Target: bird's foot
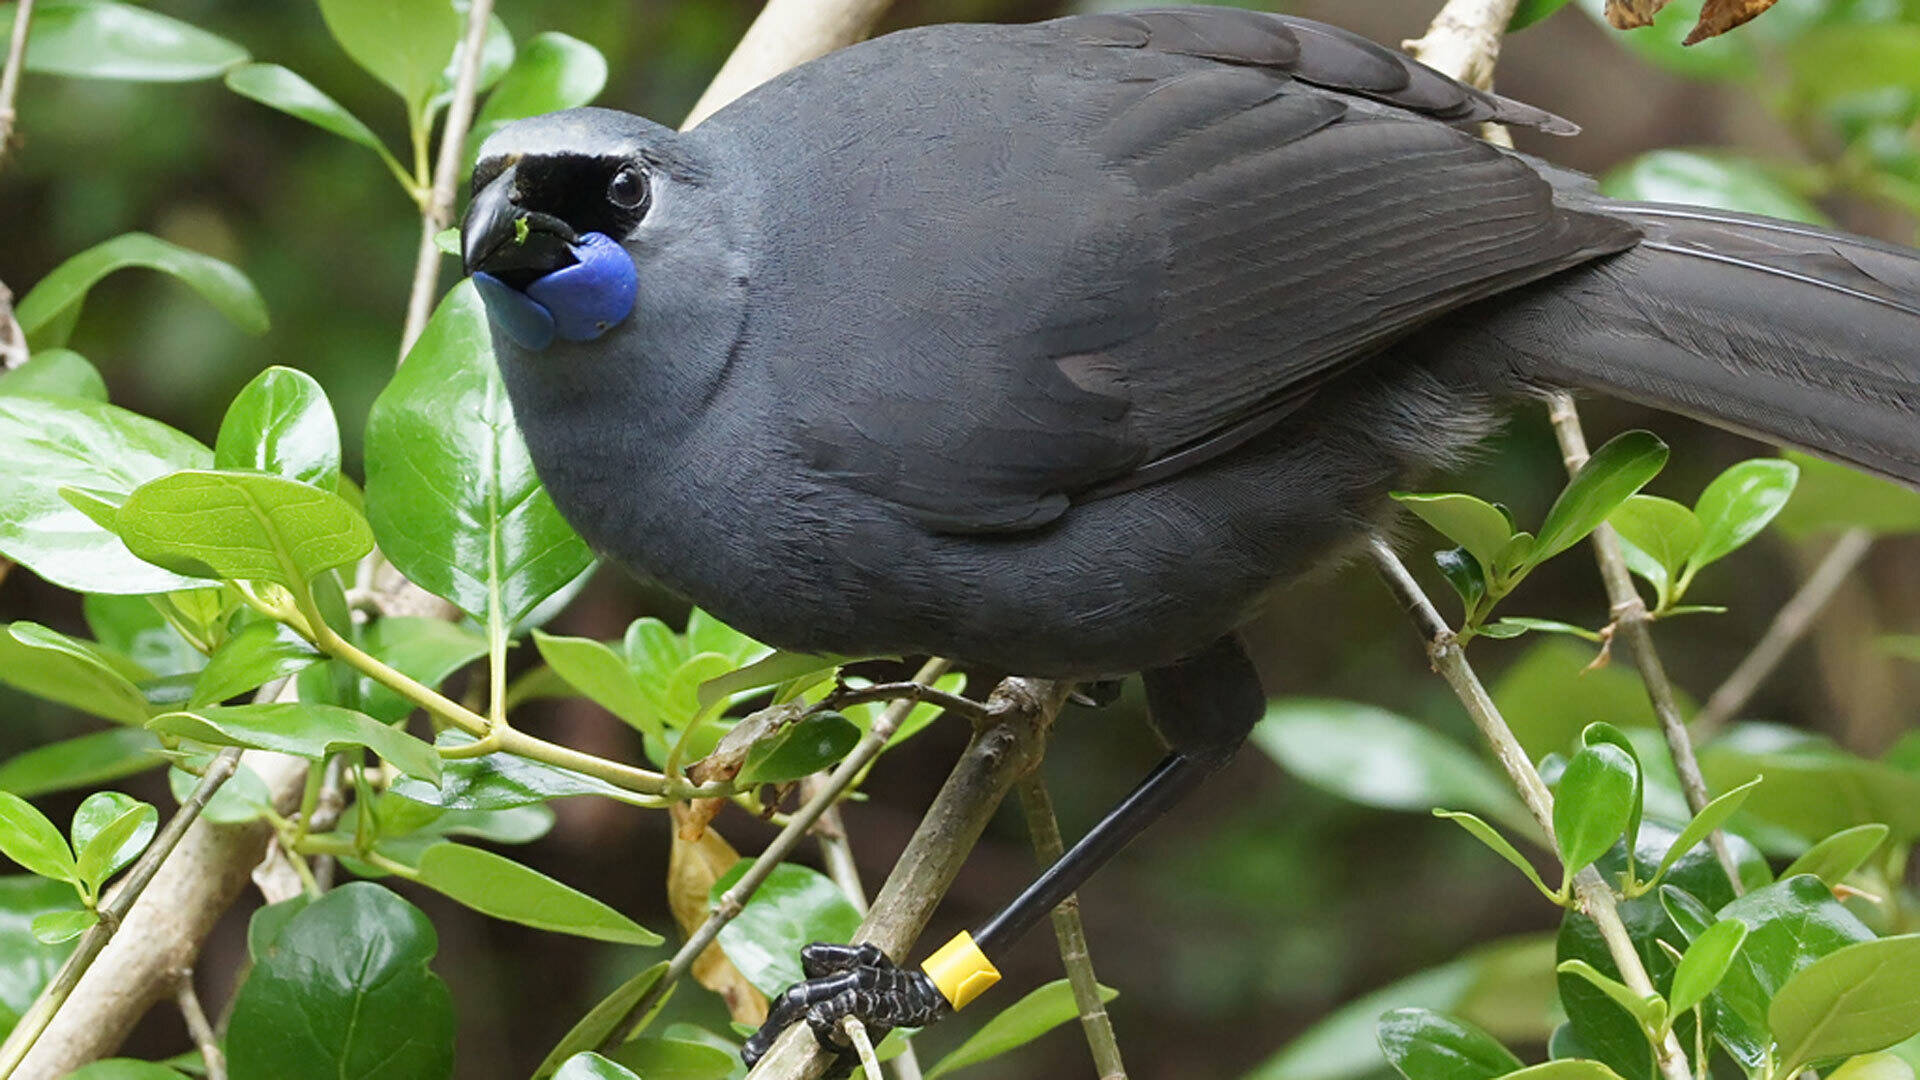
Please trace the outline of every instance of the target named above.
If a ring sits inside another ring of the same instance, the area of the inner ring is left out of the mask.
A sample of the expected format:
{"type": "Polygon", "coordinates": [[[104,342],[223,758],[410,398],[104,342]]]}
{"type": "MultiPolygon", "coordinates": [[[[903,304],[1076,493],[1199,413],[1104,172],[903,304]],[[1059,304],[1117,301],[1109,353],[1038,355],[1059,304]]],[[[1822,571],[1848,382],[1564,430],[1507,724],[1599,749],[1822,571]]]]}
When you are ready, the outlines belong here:
{"type": "Polygon", "coordinates": [[[840,1055],[840,1063],[829,1076],[845,1076],[858,1061],[840,1025],[848,1015],[862,1020],[875,1044],[895,1027],[920,1027],[940,1018],[952,1009],[945,997],[923,970],[898,968],[875,944],[847,945],[817,943],[805,947],[800,954],[806,981],[789,986],[772,1004],[766,1022],[744,1045],[741,1058],[750,1066],[758,1062],[785,1028],[804,1018],[820,1047],[840,1055]]]}

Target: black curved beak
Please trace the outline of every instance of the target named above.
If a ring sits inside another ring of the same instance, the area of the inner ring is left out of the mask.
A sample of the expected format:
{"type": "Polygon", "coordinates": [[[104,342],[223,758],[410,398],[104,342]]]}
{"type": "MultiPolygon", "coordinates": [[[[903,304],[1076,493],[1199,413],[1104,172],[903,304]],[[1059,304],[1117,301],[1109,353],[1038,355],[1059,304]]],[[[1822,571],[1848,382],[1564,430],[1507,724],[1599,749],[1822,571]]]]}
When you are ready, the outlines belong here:
{"type": "Polygon", "coordinates": [[[577,262],[570,249],[580,238],[566,222],[550,214],[523,209],[520,205],[515,166],[507,168],[472,199],[462,226],[462,253],[466,271],[470,274],[484,271],[519,289],[549,273],[577,262]]]}

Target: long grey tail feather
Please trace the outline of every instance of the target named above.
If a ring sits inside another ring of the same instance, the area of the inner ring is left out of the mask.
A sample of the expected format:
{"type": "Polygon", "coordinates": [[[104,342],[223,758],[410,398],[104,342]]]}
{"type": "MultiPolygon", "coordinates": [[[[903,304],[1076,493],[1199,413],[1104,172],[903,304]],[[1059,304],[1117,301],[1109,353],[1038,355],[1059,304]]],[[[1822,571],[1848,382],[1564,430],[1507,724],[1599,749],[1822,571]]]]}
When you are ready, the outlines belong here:
{"type": "Polygon", "coordinates": [[[1806,225],[1695,207],[1612,202],[1588,195],[1580,208],[1629,220],[1646,235],[1636,248],[1466,309],[1412,342],[1432,360],[1509,364],[1509,375],[1523,383],[1589,389],[1669,410],[1763,439],[1785,443],[1920,487],[1920,252],[1806,225]]]}

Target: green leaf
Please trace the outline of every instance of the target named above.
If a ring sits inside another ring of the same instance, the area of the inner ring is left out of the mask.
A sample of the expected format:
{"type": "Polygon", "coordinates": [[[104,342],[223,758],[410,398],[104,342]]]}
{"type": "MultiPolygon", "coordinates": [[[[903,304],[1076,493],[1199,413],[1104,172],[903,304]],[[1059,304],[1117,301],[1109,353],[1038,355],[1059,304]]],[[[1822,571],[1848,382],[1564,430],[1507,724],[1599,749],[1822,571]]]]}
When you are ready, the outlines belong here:
{"type": "Polygon", "coordinates": [[[440,758],[431,745],[355,711],[332,706],[297,703],[267,703],[226,707],[212,707],[162,714],[147,725],[156,732],[216,745],[272,750],[318,762],[339,749],[364,746],[410,776],[437,782],[440,758]]]}
{"type": "Polygon", "coordinates": [[[1793,496],[1778,517],[1780,531],[1796,539],[1820,532],[1856,527],[1865,528],[1877,535],[1896,535],[1920,532],[1920,492],[1860,471],[1791,450],[1784,456],[1801,470],[1793,496]]]}
{"type": "Polygon", "coordinates": [[[140,728],[115,728],[41,746],[0,762],[0,789],[27,798],[55,791],[96,787],[164,764],[159,744],[152,734],[140,728]]]}
{"type": "Polygon", "coordinates": [[[384,887],[355,881],[325,894],[294,915],[258,957],[235,1002],[226,1047],[233,1077],[273,1077],[277,1080],[448,1080],[453,1074],[454,1013],[448,989],[427,967],[438,946],[433,927],[422,913],[384,887]]]}
{"type": "MultiPolygon", "coordinates": [[[[1052,1030],[1077,1018],[1078,1009],[1067,980],[1061,979],[1039,987],[995,1016],[960,1046],[937,1062],[926,1074],[928,1080],[992,1059],[1028,1043],[1052,1030]]],[[[1102,985],[1098,993],[1102,1002],[1112,1001],[1119,993],[1102,985]]]]}
{"type": "Polygon", "coordinates": [[[557,32],[544,32],[527,41],[477,113],[469,141],[468,156],[470,160],[486,137],[499,127],[512,120],[585,105],[601,92],[607,79],[607,63],[598,50],[584,42],[557,32]]]}
{"type": "Polygon", "coordinates": [[[114,1058],[96,1061],[68,1074],[63,1080],[188,1080],[187,1075],[162,1064],[127,1058],[114,1058]]]}
{"type": "Polygon", "coordinates": [[[327,27],[344,51],[361,67],[397,93],[407,105],[411,116],[422,112],[461,36],[462,19],[447,0],[318,0],[327,27]]]}
{"type": "Polygon", "coordinates": [[[517,429],[492,354],[487,319],[470,281],[450,291],[396,376],[374,404],[366,430],[367,510],[383,552],[408,578],[484,621],[496,595],[503,622],[510,626],[522,620],[548,596],[578,577],[592,562],[592,553],[563,521],[539,482],[517,429]]]}
{"type": "Polygon", "coordinates": [[[705,710],[742,693],[805,678],[829,671],[845,662],[848,658],[791,652],[776,650],[768,655],[724,675],[700,684],[696,697],[699,709],[705,710]]]}
{"type": "Polygon", "coordinates": [[[0,681],[24,691],[121,724],[143,725],[152,712],[135,681],[149,674],[123,657],[116,656],[96,644],[71,638],[33,622],[0,623],[0,681]]]}
{"type": "Polygon", "coordinates": [[[1667,149],[1651,151],[1605,175],[1600,189],[1611,197],[1639,201],[1681,203],[1737,211],[1817,224],[1827,224],[1827,218],[1807,200],[1778,182],[1767,169],[1751,160],[1732,155],[1667,149]]]}
{"type": "Polygon", "coordinates": [[[1619,1075],[1602,1062],[1582,1059],[1564,1059],[1549,1061],[1517,1070],[1507,1074],[1503,1080],[1620,1080],[1619,1075]]]}
{"type": "Polygon", "coordinates": [[[1799,970],[1777,990],[1767,1016],[1783,1062],[1779,1075],[1788,1076],[1813,1061],[1882,1050],[1920,1033],[1920,981],[1914,974],[1920,967],[1920,933],[1856,943],[1837,950],[1799,970]]]}
{"type": "Polygon", "coordinates": [[[71,882],[78,880],[74,857],[67,841],[47,818],[23,799],[10,793],[0,791],[0,852],[31,872],[50,879],[71,882]]]}
{"type": "Polygon", "coordinates": [[[1380,1016],[1376,1035],[1381,1049],[1395,1069],[1408,1080],[1491,1080],[1521,1067],[1519,1059],[1493,1037],[1477,1027],[1450,1016],[1422,1008],[1398,1008],[1380,1016]]]}
{"type": "Polygon", "coordinates": [[[1663,1030],[1668,1014],[1667,1003],[1656,994],[1641,995],[1617,980],[1599,971],[1583,960],[1571,959],[1557,965],[1556,970],[1561,973],[1574,975],[1598,989],[1628,1012],[1642,1029],[1650,1034],[1663,1030]]]}
{"type": "Polygon", "coordinates": [[[355,143],[385,154],[384,144],[362,121],[297,73],[277,64],[253,63],[237,67],[226,73],[225,84],[233,92],[319,127],[355,143]]]}
{"type": "MultiPolygon", "coordinates": [[[[516,59],[516,49],[511,32],[498,14],[489,15],[481,50],[481,60],[475,83],[475,95],[483,94],[496,85],[516,59]]],[[[435,94],[429,99],[428,112],[437,112],[451,103],[454,87],[466,53],[465,30],[436,81],[435,94]]],[[[471,9],[471,0],[453,0],[455,9],[464,19],[471,9]]]]}
{"type": "Polygon", "coordinates": [[[1827,1080],[1915,1080],[1916,1068],[1908,1058],[1920,1048],[1912,1039],[1889,1051],[1854,1056],[1848,1059],[1828,1074],[1827,1080]]]}
{"type": "Polygon", "coordinates": [[[127,492],[151,479],[180,469],[210,466],[213,454],[194,440],[165,425],[111,405],[77,399],[0,395],[0,444],[8,448],[4,463],[0,463],[0,553],[56,585],[79,592],[148,593],[195,587],[202,583],[164,571],[133,556],[120,539],[61,498],[62,486],[127,492]]]}
{"type": "Polygon", "coordinates": [[[1710,483],[1696,502],[1696,513],[1705,533],[1689,564],[1690,572],[1706,566],[1750,541],[1786,506],[1798,481],[1799,469],[1792,462],[1781,459],[1754,459],[1731,466],[1710,483]]]}
{"type": "Polygon", "coordinates": [[[1434,816],[1455,822],[1523,873],[1543,895],[1557,899],[1557,894],[1547,886],[1535,869],[1504,836],[1473,814],[1439,809],[1435,809],[1434,816]]]}
{"type": "MultiPolygon", "coordinates": [[[[804,978],[799,962],[800,949],[814,942],[849,942],[861,923],[861,917],[838,886],[819,872],[789,863],[776,867],[766,881],[743,907],[740,915],[721,929],[717,940],[729,960],[761,991],[771,997],[804,978]]],[[[754,859],[741,859],[714,883],[709,894],[716,903],[753,865],[754,859]]]]}
{"type": "Polygon", "coordinates": [[[1742,817],[1767,824],[1791,836],[1783,847],[1792,851],[1853,825],[1878,822],[1889,826],[1895,843],[1908,843],[1920,836],[1920,776],[1881,762],[1862,759],[1805,732],[1769,725],[1747,723],[1731,726],[1716,740],[1700,749],[1701,767],[1710,785],[1722,789],[1763,774],[1767,782],[1748,800],[1742,817]]]}
{"type": "MultiPolygon", "coordinates": [[[[215,77],[230,66],[248,59],[247,51],[232,42],[165,15],[128,4],[90,0],[45,0],[34,7],[25,60],[26,71],[96,79],[159,82],[191,81],[215,77]]],[[[10,40],[15,4],[0,5],[0,43],[10,40]]]]}
{"type": "Polygon", "coordinates": [[[420,860],[419,882],[489,916],[537,928],[620,944],[657,945],[664,939],[601,902],[527,867],[487,850],[451,843],[439,843],[427,849],[420,860]]]}
{"type": "MultiPolygon", "coordinates": [[[[261,819],[274,805],[273,796],[259,776],[242,759],[232,775],[216,792],[201,814],[202,818],[216,824],[243,824],[261,819]]],[[[177,802],[183,801],[198,784],[201,777],[178,766],[168,770],[167,778],[170,790],[177,802]]],[[[214,756],[210,750],[190,751],[185,755],[201,769],[214,756]]]]}
{"type": "Polygon", "coordinates": [[[1754,787],[1761,782],[1761,777],[1756,777],[1710,801],[1684,828],[1663,856],[1651,880],[1660,881],[1676,862],[1695,847],[1706,841],[1710,834],[1723,825],[1740,807],[1754,787]]]}
{"type": "Polygon", "coordinates": [[[1723,906],[1718,913],[1721,919],[1738,919],[1748,926],[1748,938],[1715,996],[1756,1031],[1779,1033],[1769,1019],[1770,1003],[1789,978],[1823,957],[1853,943],[1874,940],[1873,932],[1835,899],[1829,887],[1812,875],[1800,875],[1760,888],[1723,906]]]}
{"type": "Polygon", "coordinates": [[[35,917],[31,925],[31,931],[35,939],[45,945],[56,945],[76,939],[100,920],[93,910],[81,910],[49,912],[35,917]]]}
{"type": "Polygon", "coordinates": [[[135,555],[175,572],[198,577],[273,582],[301,592],[318,573],[356,561],[373,547],[373,536],[365,519],[341,496],[280,477],[241,472],[185,471],[151,481],[134,491],[116,517],[117,530],[135,555]]]}
{"type": "Polygon", "coordinates": [[[224,470],[255,470],[302,482],[332,493],[339,486],[341,449],[337,422],[324,392],[310,375],[277,365],[260,373],[234,398],[222,422],[215,447],[215,467],[224,470]]]}
{"type": "Polygon", "coordinates": [[[0,372],[0,395],[26,395],[81,398],[98,402],[106,402],[109,396],[103,379],[91,363],[77,353],[61,348],[52,348],[34,353],[27,364],[10,371],[0,372]]]}
{"type": "MultiPolygon", "coordinates": [[[[415,616],[395,616],[379,619],[366,629],[363,644],[366,651],[401,673],[429,687],[439,687],[456,671],[489,651],[485,636],[458,624],[431,617],[415,616]]],[[[385,723],[399,722],[413,711],[414,706],[395,691],[363,675],[358,677],[362,710],[385,723]]]]}
{"type": "Polygon", "coordinates": [[[1790,40],[1787,50],[1798,100],[1817,105],[1830,104],[1845,97],[1897,87],[1910,93],[1920,92],[1920,26],[1879,22],[1837,23],[1810,27],[1790,40]]]}
{"type": "Polygon", "coordinates": [[[1665,464],[1669,452],[1665,444],[1650,432],[1635,430],[1618,435],[1599,448],[1570,481],[1548,511],[1526,563],[1531,568],[1586,537],[1618,507],[1656,475],[1665,464]]]}
{"type": "Polygon", "coordinates": [[[739,784],[783,783],[811,775],[838,763],[860,740],[862,731],[842,715],[831,711],[816,713],[782,729],[772,737],[757,744],[751,749],[736,779],[739,784]]]}
{"type": "Polygon", "coordinates": [[[596,1005],[561,1038],[533,1074],[533,1080],[540,1080],[552,1074],[565,1063],[570,1064],[591,1048],[599,1045],[618,1028],[632,1007],[666,972],[670,962],[663,960],[633,975],[596,1005]]]}
{"type": "MultiPolygon", "coordinates": [[[[1622,836],[1635,837],[1639,835],[1644,807],[1645,785],[1644,772],[1632,742],[1621,730],[1606,722],[1595,722],[1582,731],[1582,746],[1611,745],[1621,750],[1631,759],[1633,768],[1633,785],[1629,803],[1629,812],[1622,836]]],[[[1628,874],[1636,872],[1629,849],[1628,874]]]]}
{"type": "Polygon", "coordinates": [[[1813,874],[1831,886],[1836,886],[1863,863],[1890,835],[1890,827],[1880,823],[1868,823],[1840,831],[1827,837],[1801,855],[1781,873],[1782,878],[1803,874],[1813,874]]]}
{"type": "Polygon", "coordinates": [[[1438,568],[1462,601],[1464,613],[1471,618],[1487,594],[1486,570],[1462,548],[1435,551],[1433,557],[1438,568]]]}
{"type": "Polygon", "coordinates": [[[619,1065],[632,1070],[628,1075],[647,1080],[726,1080],[737,1070],[738,1060],[735,1054],[704,1042],[680,1038],[644,1036],[624,1043],[613,1050],[613,1059],[619,1065]]]}
{"type": "Polygon", "coordinates": [[[574,688],[637,730],[657,738],[665,738],[659,704],[649,701],[636,676],[625,659],[606,644],[587,638],[554,636],[535,629],[532,635],[538,649],[553,671],[574,688]]]}
{"type": "Polygon", "coordinates": [[[33,921],[46,913],[72,911],[76,905],[76,894],[68,883],[29,875],[0,876],[0,1030],[9,1030],[30,1007],[72,949],[66,945],[49,946],[38,941],[30,932],[33,921]]]}
{"type": "Polygon", "coordinates": [[[256,910],[248,922],[247,933],[248,957],[256,963],[273,948],[294,917],[307,908],[316,897],[303,892],[284,900],[266,905],[256,910]]]}
{"type": "Polygon", "coordinates": [[[72,850],[77,853],[76,872],[90,893],[96,893],[108,878],[131,863],[148,845],[158,828],[158,811],[152,806],[118,792],[102,791],[88,796],[76,811],[71,830],[72,850]]]}
{"type": "Polygon", "coordinates": [[[221,602],[217,589],[203,591],[213,594],[209,606],[215,613],[210,621],[201,619],[200,602],[209,598],[188,593],[170,597],[153,597],[92,594],[82,597],[85,622],[100,644],[112,654],[128,658],[142,668],[159,676],[191,675],[204,667],[208,659],[162,614],[162,607],[203,640],[213,639],[226,628],[206,625],[208,621],[223,622],[217,612],[221,602]]]}
{"type": "Polygon", "coordinates": [[[1566,4],[1568,0],[1520,0],[1506,29],[1510,33],[1524,29],[1538,22],[1557,11],[1566,4]]]}
{"type": "Polygon", "coordinates": [[[1554,830],[1561,860],[1569,877],[1592,863],[1620,839],[1635,809],[1633,799],[1640,782],[1636,759],[1615,745],[1604,743],[1584,747],[1571,758],[1556,790],[1553,810],[1554,830]]]}
{"type": "Polygon", "coordinates": [[[1480,632],[1483,636],[1500,639],[1517,637],[1524,633],[1536,631],[1563,634],[1598,644],[1602,639],[1598,632],[1579,626],[1555,620],[1522,616],[1502,618],[1482,628],[1480,632]]]}
{"type": "MultiPolygon", "coordinates": [[[[635,1073],[618,1064],[593,1052],[580,1052],[570,1057],[555,1075],[555,1080],[642,1080],[635,1073]]],[[[535,1072],[536,1080],[547,1073],[535,1072]]],[[[730,1058],[728,1063],[729,1069],[732,1063],[730,1058]]]]}
{"type": "Polygon", "coordinates": [[[1416,722],[1371,705],[1326,699],[1294,698],[1273,701],[1251,735],[1251,742],[1287,771],[1331,793],[1364,805],[1424,813],[1436,805],[1462,806],[1490,816],[1512,829],[1533,834],[1533,822],[1507,785],[1473,752],[1416,722]]]}
{"type": "Polygon", "coordinates": [[[1514,531],[1505,515],[1492,505],[1470,495],[1454,493],[1422,494],[1395,492],[1392,497],[1435,529],[1471,554],[1484,570],[1491,571],[1514,531]]]}
{"type": "Polygon", "coordinates": [[[214,704],[253,690],[274,679],[293,674],[322,659],[313,647],[287,627],[277,622],[257,621],[247,625],[224,642],[214,653],[198,677],[188,703],[192,708],[214,704]]]}
{"type": "MultiPolygon", "coordinates": [[[[543,803],[551,799],[583,795],[596,795],[634,804],[644,801],[638,796],[593,777],[510,754],[494,753],[481,756],[443,760],[440,786],[406,778],[398,778],[390,789],[416,801],[449,809],[494,810],[543,803]]],[[[448,748],[471,745],[473,738],[463,732],[441,732],[437,745],[448,748]]]]}
{"type": "Polygon", "coordinates": [[[1715,923],[1693,940],[1675,969],[1669,999],[1673,1015],[1684,1014],[1702,1002],[1721,981],[1748,935],[1748,928],[1739,920],[1727,919],[1715,923]]]}
{"type": "Polygon", "coordinates": [[[1672,600],[1671,587],[1701,542],[1704,531],[1700,520],[1691,509],[1671,500],[1647,495],[1633,495],[1609,516],[1608,521],[1619,533],[1630,569],[1654,584],[1662,609],[1672,600]]]}
{"type": "Polygon", "coordinates": [[[266,308],[257,290],[244,274],[227,263],[143,233],[128,233],[103,242],[66,260],[38,282],[17,305],[15,314],[33,350],[64,345],[89,291],[99,280],[120,269],[142,267],[166,273],[187,284],[243,331],[255,335],[264,333],[270,325],[266,308]]]}

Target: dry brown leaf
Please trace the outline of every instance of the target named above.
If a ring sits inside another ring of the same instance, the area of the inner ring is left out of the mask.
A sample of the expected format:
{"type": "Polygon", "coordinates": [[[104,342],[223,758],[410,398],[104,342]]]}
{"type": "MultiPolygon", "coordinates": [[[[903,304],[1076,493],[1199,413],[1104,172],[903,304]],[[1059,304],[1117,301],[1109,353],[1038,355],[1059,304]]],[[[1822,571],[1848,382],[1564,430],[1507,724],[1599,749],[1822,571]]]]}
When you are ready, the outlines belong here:
{"type": "Polygon", "coordinates": [[[1682,44],[1689,45],[1717,36],[1754,18],[1772,6],[1776,0],[1707,0],[1698,21],[1682,44]]]}
{"type": "Polygon", "coordinates": [[[1607,0],[1605,14],[1609,23],[1617,29],[1626,30],[1646,26],[1652,23],[1656,14],[1667,4],[1668,0],[1607,0]]]}
{"type": "MultiPolygon", "coordinates": [[[[670,908],[683,935],[691,936],[707,919],[712,885],[741,858],[717,831],[704,827],[713,814],[700,817],[698,811],[681,803],[670,807],[675,826],[668,867],[667,886],[670,908]]],[[[768,999],[743,976],[716,943],[702,952],[690,969],[697,982],[721,995],[734,1021],[757,1027],[767,1018],[768,999]]]]}

